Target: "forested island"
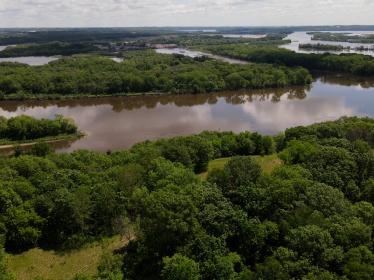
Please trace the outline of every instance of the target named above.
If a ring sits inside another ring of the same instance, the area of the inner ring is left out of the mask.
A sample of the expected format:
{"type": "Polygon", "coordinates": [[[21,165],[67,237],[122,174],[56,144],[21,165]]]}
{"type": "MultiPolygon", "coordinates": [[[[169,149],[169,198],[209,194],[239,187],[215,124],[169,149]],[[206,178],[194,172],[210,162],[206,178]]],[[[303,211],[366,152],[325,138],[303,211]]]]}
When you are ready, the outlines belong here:
{"type": "MultiPolygon", "coordinates": [[[[210,45],[229,44],[245,44],[261,46],[264,45],[270,45],[274,46],[286,44],[292,42],[284,38],[288,35],[281,33],[279,34],[268,34],[264,37],[258,38],[234,37],[226,37],[223,35],[218,34],[216,35],[195,35],[197,34],[185,35],[161,36],[154,38],[141,39],[137,41],[138,45],[143,44],[143,46],[149,44],[174,44],[178,46],[185,47],[193,47],[210,45]]],[[[131,44],[137,44],[136,42],[131,44]]]]}
{"type": "Polygon", "coordinates": [[[299,47],[301,49],[309,50],[326,51],[332,51],[337,52],[346,50],[365,51],[369,51],[374,50],[374,46],[369,47],[371,46],[365,47],[366,46],[355,47],[339,45],[335,45],[323,44],[317,43],[319,44],[300,44],[299,47]]]}
{"type": "MultiPolygon", "coordinates": [[[[82,247],[86,243],[108,236],[131,233],[130,243],[103,258],[95,276],[79,273],[71,279],[184,279],[188,280],[203,279],[371,279],[374,271],[373,239],[374,211],[374,119],[352,117],[305,127],[292,128],[274,137],[247,132],[236,134],[225,132],[207,132],[197,135],[141,143],[127,151],[109,152],[105,154],[87,151],[77,151],[70,154],[22,155],[0,159],[0,233],[7,253],[19,253],[35,247],[63,250],[82,247]],[[200,176],[214,160],[225,158],[225,164],[208,171],[207,180],[200,176]],[[259,163],[265,161],[269,156],[279,158],[276,165],[264,169],[259,163]]],[[[4,256],[0,250],[0,269],[3,279],[12,279],[4,261],[4,256]]]]}
{"type": "Polygon", "coordinates": [[[75,54],[97,52],[101,49],[91,44],[79,43],[69,43],[51,42],[53,43],[37,44],[30,44],[14,46],[9,46],[4,50],[0,52],[0,57],[6,58],[7,57],[14,57],[37,56],[52,56],[56,55],[63,56],[67,56],[75,54]]]}
{"type": "Polygon", "coordinates": [[[81,42],[115,41],[118,40],[129,40],[141,37],[151,37],[160,35],[166,32],[162,29],[152,28],[146,30],[143,28],[92,28],[88,29],[82,28],[70,28],[64,29],[60,28],[56,29],[32,29],[24,28],[26,29],[6,30],[1,30],[0,37],[0,45],[28,44],[31,43],[48,43],[56,41],[68,43],[81,42]]]}
{"type": "Polygon", "coordinates": [[[354,35],[350,33],[343,33],[321,32],[311,32],[307,34],[313,35],[312,36],[312,40],[323,41],[345,42],[354,43],[373,44],[374,42],[374,34],[370,34],[354,35]]]}
{"type": "Polygon", "coordinates": [[[350,47],[345,47],[341,45],[333,45],[323,44],[317,43],[319,44],[299,44],[299,48],[302,49],[310,50],[327,51],[341,51],[346,49],[350,49],[350,47]]]}
{"type": "Polygon", "coordinates": [[[65,139],[73,137],[77,137],[81,135],[73,120],[64,117],[58,114],[54,119],[38,119],[28,116],[23,115],[21,116],[14,117],[7,119],[4,117],[0,116],[0,149],[2,144],[3,145],[19,144],[40,141],[49,141],[65,139]]]}
{"type": "Polygon", "coordinates": [[[307,85],[312,81],[312,77],[306,69],[299,67],[274,66],[267,64],[234,65],[203,57],[190,58],[179,55],[168,55],[156,54],[153,50],[147,51],[136,51],[124,53],[124,62],[120,63],[115,62],[108,58],[97,56],[75,56],[58,60],[43,66],[34,67],[15,63],[0,63],[0,99],[7,99],[50,98],[76,96],[98,96],[156,92],[181,94],[186,93],[201,93],[219,91],[231,89],[255,89],[283,87],[293,85],[307,85]]]}
{"type": "Polygon", "coordinates": [[[246,60],[255,63],[267,63],[286,66],[289,67],[303,67],[309,70],[318,70],[366,76],[374,76],[374,57],[357,54],[342,54],[338,55],[332,54],[309,54],[297,53],[286,49],[270,47],[261,47],[261,48],[240,44],[236,45],[223,45],[205,48],[209,51],[215,54],[246,60]]]}

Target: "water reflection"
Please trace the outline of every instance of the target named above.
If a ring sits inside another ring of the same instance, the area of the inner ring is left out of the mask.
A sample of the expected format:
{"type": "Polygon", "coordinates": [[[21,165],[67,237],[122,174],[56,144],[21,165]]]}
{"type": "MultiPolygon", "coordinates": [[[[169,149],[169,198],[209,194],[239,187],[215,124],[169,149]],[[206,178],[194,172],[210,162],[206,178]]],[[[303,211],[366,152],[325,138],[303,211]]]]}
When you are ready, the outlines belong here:
{"type": "Polygon", "coordinates": [[[319,121],[335,119],[345,115],[365,115],[374,116],[374,107],[369,105],[374,103],[374,88],[364,88],[361,84],[368,85],[359,79],[347,82],[347,77],[331,76],[324,76],[317,79],[310,88],[293,88],[244,92],[230,92],[211,94],[170,96],[172,95],[120,97],[55,101],[0,102],[0,115],[8,117],[25,114],[37,117],[51,118],[56,114],[61,114],[74,118],[80,128],[88,135],[84,138],[56,148],[60,151],[70,151],[83,148],[103,151],[127,148],[138,142],[150,139],[197,133],[205,130],[232,131],[238,132],[246,130],[255,131],[268,134],[274,134],[294,125],[306,125],[319,121]]]}
{"type": "Polygon", "coordinates": [[[227,38],[245,38],[258,39],[265,38],[268,36],[265,34],[222,34],[222,37],[227,38]]]}
{"type": "Polygon", "coordinates": [[[374,87],[374,77],[370,77],[350,76],[348,79],[346,75],[338,74],[334,75],[330,74],[328,75],[323,75],[319,77],[323,83],[327,84],[336,85],[340,85],[350,87],[355,87],[367,89],[374,87]]]}
{"type": "Polygon", "coordinates": [[[157,51],[155,52],[162,54],[177,54],[193,58],[206,56],[207,57],[232,64],[248,64],[249,62],[247,61],[236,59],[226,57],[212,54],[204,52],[185,49],[183,48],[160,48],[155,50],[157,51]]]}
{"type": "Polygon", "coordinates": [[[82,99],[62,100],[56,101],[50,100],[36,101],[38,100],[14,101],[4,101],[0,102],[0,113],[6,112],[18,114],[21,111],[30,110],[40,108],[47,109],[54,106],[58,108],[62,108],[67,107],[71,108],[90,107],[105,105],[109,106],[113,112],[120,112],[124,110],[135,110],[143,108],[148,109],[153,109],[160,105],[173,105],[179,107],[187,106],[188,107],[207,104],[213,105],[217,103],[220,98],[224,99],[227,102],[235,105],[247,102],[251,102],[253,97],[259,97],[263,101],[270,101],[275,102],[279,101],[281,96],[286,95],[290,99],[297,98],[302,99],[306,97],[307,88],[303,87],[290,87],[292,88],[269,89],[246,91],[224,92],[205,94],[161,95],[134,96],[122,97],[80,98],[82,99]]]}

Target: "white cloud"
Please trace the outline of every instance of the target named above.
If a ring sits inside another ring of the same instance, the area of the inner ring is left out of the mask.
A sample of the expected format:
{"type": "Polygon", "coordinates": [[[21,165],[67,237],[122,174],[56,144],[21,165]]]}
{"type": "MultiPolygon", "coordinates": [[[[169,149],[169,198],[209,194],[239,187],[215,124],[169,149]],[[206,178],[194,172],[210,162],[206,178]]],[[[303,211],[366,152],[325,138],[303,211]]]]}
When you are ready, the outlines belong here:
{"type": "Polygon", "coordinates": [[[0,0],[0,27],[32,26],[36,27],[41,26],[142,26],[166,25],[173,26],[183,25],[187,26],[206,25],[312,25],[335,24],[374,24],[374,1],[370,0],[279,0],[163,0],[156,1],[150,0],[10,0],[0,0]]]}

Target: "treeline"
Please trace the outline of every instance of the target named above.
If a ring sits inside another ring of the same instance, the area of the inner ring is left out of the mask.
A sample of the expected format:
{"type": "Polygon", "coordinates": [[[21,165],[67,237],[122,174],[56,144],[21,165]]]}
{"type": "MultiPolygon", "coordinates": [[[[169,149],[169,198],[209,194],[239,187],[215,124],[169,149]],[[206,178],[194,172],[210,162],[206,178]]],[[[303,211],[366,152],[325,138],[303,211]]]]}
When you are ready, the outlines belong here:
{"type": "Polygon", "coordinates": [[[47,56],[60,55],[67,56],[75,54],[90,53],[99,51],[99,48],[91,44],[85,43],[71,43],[51,42],[53,43],[37,44],[11,46],[0,52],[0,57],[11,57],[34,56],[47,56]]]}
{"type": "Polygon", "coordinates": [[[156,36],[160,34],[160,30],[146,30],[139,28],[126,29],[124,28],[72,28],[70,29],[62,29],[34,30],[30,32],[32,30],[3,30],[2,34],[0,34],[0,45],[9,45],[35,43],[48,43],[57,41],[70,43],[77,42],[113,41],[115,41],[145,37],[156,36]]]}
{"type": "Polygon", "coordinates": [[[218,34],[216,35],[209,35],[199,34],[197,35],[191,34],[187,35],[179,35],[169,36],[171,35],[160,36],[153,38],[140,39],[136,41],[131,43],[132,44],[141,46],[143,44],[144,47],[147,44],[175,44],[179,46],[186,47],[199,47],[224,44],[238,44],[243,43],[253,45],[271,45],[275,46],[290,43],[290,40],[283,40],[288,34],[267,34],[266,37],[260,38],[233,37],[226,37],[223,35],[218,34]]]}
{"type": "Polygon", "coordinates": [[[209,185],[199,185],[192,181],[176,184],[166,179],[160,188],[139,190],[135,195],[142,202],[137,206],[140,219],[140,238],[132,242],[124,251],[123,272],[125,279],[293,279],[371,279],[374,274],[374,260],[372,239],[374,211],[374,155],[365,135],[372,135],[374,121],[370,119],[345,118],[335,122],[324,123],[309,127],[301,127],[286,131],[284,141],[280,135],[277,141],[285,165],[275,170],[271,176],[263,175],[261,169],[251,158],[234,157],[223,170],[212,171],[208,177],[209,185]],[[304,131],[316,131],[315,138],[309,133],[304,137],[304,131]],[[302,140],[296,140],[298,131],[302,140]],[[331,129],[339,133],[328,133],[331,129]]]}
{"type": "Polygon", "coordinates": [[[37,157],[29,154],[0,159],[0,228],[4,234],[5,248],[10,252],[21,252],[36,246],[56,248],[76,248],[87,242],[99,237],[122,233],[128,225],[129,213],[135,211],[129,196],[134,188],[144,184],[157,189],[156,183],[162,185],[162,176],[174,178],[176,183],[180,180],[191,180],[199,182],[194,173],[206,172],[208,162],[217,157],[237,155],[252,155],[268,154],[274,152],[274,142],[271,137],[248,133],[241,134],[208,132],[196,136],[180,137],[139,144],[128,151],[104,154],[86,151],[79,151],[69,154],[50,154],[45,157],[37,157]]]}
{"type": "Polygon", "coordinates": [[[298,127],[287,129],[285,133],[285,138],[286,142],[293,140],[297,140],[320,141],[327,138],[330,139],[334,138],[337,139],[345,139],[351,142],[358,140],[362,140],[368,143],[372,147],[374,148],[374,120],[370,118],[344,117],[336,121],[332,121],[320,123],[305,127],[298,127]]]}
{"type": "Polygon", "coordinates": [[[342,33],[320,32],[312,32],[308,34],[312,34],[312,40],[325,41],[344,42],[355,43],[359,43],[370,44],[374,43],[374,34],[370,34],[356,35],[353,33],[342,33]]]}
{"type": "MultiPolygon", "coordinates": [[[[0,223],[5,242],[5,248],[10,252],[20,252],[36,246],[55,248],[73,248],[102,235],[123,234],[133,229],[136,237],[128,246],[115,252],[116,260],[99,269],[99,276],[93,279],[166,279],[170,280],[221,279],[254,279],[258,280],[287,279],[372,279],[374,271],[373,238],[374,214],[374,156],[370,140],[374,132],[374,119],[344,118],[338,121],[291,129],[274,138],[246,132],[241,134],[209,132],[194,136],[180,137],[139,144],[127,151],[103,154],[80,150],[70,154],[50,154],[44,157],[24,156],[0,159],[0,223]],[[275,169],[271,175],[263,173],[260,167],[249,155],[272,153],[276,148],[285,165],[275,169]],[[210,171],[207,183],[193,173],[203,171],[211,158],[233,156],[224,169],[210,171]]],[[[92,279],[80,274],[76,279],[92,279]]]]}
{"type": "Polygon", "coordinates": [[[278,87],[284,87],[290,85],[302,85],[309,84],[312,80],[311,76],[307,70],[300,68],[277,67],[269,65],[235,65],[204,58],[194,59],[176,55],[167,55],[157,54],[152,51],[128,52],[123,63],[117,63],[108,58],[92,56],[80,56],[60,59],[47,65],[36,67],[13,63],[0,63],[0,97],[5,98],[30,98],[34,96],[75,95],[111,95],[131,93],[163,92],[168,93],[200,93],[236,89],[248,89],[278,87]]]}
{"type": "Polygon", "coordinates": [[[73,120],[65,118],[61,115],[57,115],[54,119],[36,119],[32,117],[23,115],[7,119],[4,117],[0,116],[0,142],[33,140],[47,137],[56,136],[76,134],[77,132],[77,127],[73,120]]]}
{"type": "Polygon", "coordinates": [[[350,49],[349,47],[345,47],[341,45],[337,45],[319,44],[321,43],[316,44],[312,44],[306,43],[308,44],[299,44],[299,49],[315,50],[324,51],[341,51],[345,49],[350,49]]]}
{"type": "Polygon", "coordinates": [[[310,70],[318,70],[347,73],[356,75],[369,76],[374,75],[374,57],[357,54],[342,54],[338,55],[330,54],[308,54],[296,53],[292,51],[280,48],[259,48],[243,45],[224,45],[222,46],[211,47],[207,49],[216,54],[223,55],[258,63],[268,63],[287,66],[290,67],[300,66],[310,70]]]}
{"type": "Polygon", "coordinates": [[[337,51],[335,52],[346,50],[365,51],[374,51],[374,47],[373,46],[369,46],[365,47],[366,46],[353,47],[349,46],[337,45],[319,44],[321,43],[315,44],[311,44],[307,43],[309,44],[299,44],[299,49],[313,50],[324,51],[337,51]]]}

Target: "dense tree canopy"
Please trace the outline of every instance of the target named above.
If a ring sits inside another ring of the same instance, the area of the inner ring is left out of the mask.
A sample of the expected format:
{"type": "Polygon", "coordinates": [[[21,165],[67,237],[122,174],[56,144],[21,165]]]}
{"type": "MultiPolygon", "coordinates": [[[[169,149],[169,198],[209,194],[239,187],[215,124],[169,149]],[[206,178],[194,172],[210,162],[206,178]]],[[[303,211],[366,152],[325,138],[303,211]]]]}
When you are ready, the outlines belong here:
{"type": "Polygon", "coordinates": [[[99,268],[102,279],[337,279],[372,279],[374,271],[373,241],[374,209],[373,205],[374,157],[372,146],[373,120],[364,118],[344,118],[337,121],[290,129],[283,136],[269,137],[247,132],[242,134],[206,132],[199,135],[141,143],[129,150],[104,154],[86,151],[77,151],[70,154],[50,154],[43,156],[26,155],[0,159],[0,228],[7,252],[20,252],[36,246],[58,248],[73,248],[98,237],[126,232],[130,223],[136,224],[135,237],[128,246],[117,252],[116,259],[99,268]],[[265,173],[251,156],[273,153],[276,147],[285,163],[270,174],[265,173]],[[224,168],[210,171],[207,182],[195,174],[206,170],[208,161],[221,157],[232,157],[224,168]],[[119,270],[118,261],[123,264],[119,270]]]}
{"type": "Polygon", "coordinates": [[[100,50],[92,44],[82,43],[71,43],[51,42],[53,43],[39,44],[32,44],[13,46],[8,47],[4,50],[0,52],[0,57],[15,57],[38,56],[43,56],[64,55],[64,56],[82,53],[87,53],[96,52],[100,50]]]}
{"type": "Polygon", "coordinates": [[[318,70],[338,72],[348,73],[357,75],[368,76],[374,75],[374,57],[356,54],[343,54],[339,55],[331,54],[309,54],[297,53],[286,49],[270,47],[255,47],[243,44],[238,44],[236,45],[225,45],[210,47],[206,48],[212,52],[218,54],[246,60],[251,62],[260,63],[268,63],[293,67],[297,66],[312,70],[318,70]]]}
{"type": "Polygon", "coordinates": [[[65,135],[71,135],[77,133],[77,127],[73,120],[65,118],[61,115],[57,115],[54,119],[36,119],[32,117],[23,115],[7,119],[3,117],[0,117],[0,142],[32,140],[39,139],[47,137],[65,135]]]}
{"type": "Polygon", "coordinates": [[[344,42],[355,43],[359,43],[370,44],[374,43],[374,35],[372,34],[350,34],[349,32],[345,33],[331,32],[311,32],[308,34],[312,35],[312,40],[323,41],[344,42]]]}
{"type": "Polygon", "coordinates": [[[127,52],[123,63],[115,62],[108,58],[93,56],[77,56],[58,60],[43,66],[30,66],[13,63],[0,63],[0,97],[5,98],[26,98],[35,96],[76,95],[110,95],[132,93],[151,92],[178,93],[200,93],[232,89],[246,89],[280,87],[291,85],[305,85],[310,83],[312,79],[307,70],[300,68],[277,67],[269,65],[235,65],[204,58],[193,59],[182,56],[157,54],[152,51],[127,52]]]}

